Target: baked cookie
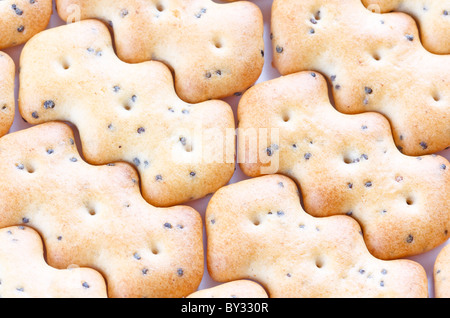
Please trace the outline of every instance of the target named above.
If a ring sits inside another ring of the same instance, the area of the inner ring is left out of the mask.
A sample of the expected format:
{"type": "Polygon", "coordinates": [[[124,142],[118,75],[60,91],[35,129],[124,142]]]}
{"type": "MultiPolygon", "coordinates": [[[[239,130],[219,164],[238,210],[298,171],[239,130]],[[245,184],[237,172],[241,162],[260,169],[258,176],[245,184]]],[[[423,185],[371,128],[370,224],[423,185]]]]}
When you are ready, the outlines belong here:
{"type": "Polygon", "coordinates": [[[450,2],[446,0],[362,0],[363,4],[371,11],[379,13],[386,13],[394,11],[399,12],[403,12],[413,17],[417,22],[420,33],[420,38],[425,48],[431,52],[437,54],[450,54],[450,2]]]}
{"type": "Polygon", "coordinates": [[[263,287],[259,284],[253,281],[243,279],[224,283],[216,286],[203,289],[195,292],[188,296],[187,298],[268,298],[267,294],[263,287]]]}
{"type": "Polygon", "coordinates": [[[299,183],[306,212],[318,217],[339,214],[349,215],[359,222],[369,250],[377,257],[383,259],[393,259],[422,253],[438,246],[449,238],[450,218],[449,194],[450,190],[450,163],[442,156],[430,155],[418,157],[407,156],[399,152],[393,141],[389,124],[385,117],[377,113],[366,113],[351,115],[340,113],[330,103],[325,78],[316,72],[299,72],[257,84],[243,94],[238,106],[238,160],[242,170],[247,176],[254,177],[266,174],[277,173],[289,176],[299,183]]]}
{"type": "Polygon", "coordinates": [[[208,205],[205,218],[206,231],[208,240],[207,253],[208,271],[214,280],[221,282],[246,278],[262,283],[271,298],[330,297],[428,297],[428,288],[426,273],[421,265],[410,260],[397,260],[385,261],[376,258],[369,253],[362,238],[358,224],[351,218],[343,215],[321,218],[316,218],[306,213],[302,208],[295,183],[287,177],[276,175],[269,175],[242,181],[223,187],[214,194],[208,205]]]}
{"type": "Polygon", "coordinates": [[[14,95],[15,75],[15,65],[13,61],[10,56],[3,52],[0,52],[0,136],[6,135],[11,127],[13,123],[15,112],[15,99],[14,95]]]}
{"type": "Polygon", "coordinates": [[[436,298],[450,298],[450,244],[446,244],[439,253],[435,261],[433,274],[434,280],[434,289],[436,298]]]}
{"type": "Polygon", "coordinates": [[[35,126],[6,135],[0,139],[0,228],[21,225],[32,227],[41,234],[46,250],[46,259],[49,265],[58,269],[64,269],[73,264],[97,270],[104,276],[108,290],[108,297],[184,297],[197,290],[203,275],[204,260],[202,230],[202,221],[198,212],[187,206],[177,206],[169,208],[156,208],[148,204],[140,195],[138,175],[129,164],[121,163],[99,166],[87,164],[79,155],[71,128],[64,123],[53,122],[35,126]]]}
{"type": "Polygon", "coordinates": [[[5,298],[107,298],[106,285],[101,273],[89,268],[80,268],[56,269],[49,266],[44,259],[44,249],[41,238],[35,230],[24,226],[15,226],[0,229],[0,297],[5,298]]]}
{"type": "Polygon", "coordinates": [[[175,87],[178,95],[186,102],[195,103],[209,99],[222,98],[244,90],[253,84],[261,74],[264,61],[263,20],[261,10],[255,4],[245,1],[222,4],[209,0],[173,0],[153,1],[131,0],[116,1],[104,0],[57,0],[58,15],[65,21],[69,22],[93,18],[102,20],[112,28],[118,56],[125,62],[134,63],[150,60],[158,60],[167,64],[174,73],[175,87]]]}
{"type": "Polygon", "coordinates": [[[52,13],[52,0],[4,0],[0,2],[0,13],[2,18],[0,20],[0,50],[10,47],[16,46],[24,43],[34,35],[46,28],[50,20],[52,13]]]}
{"type": "MultiPolygon", "coordinates": [[[[330,85],[335,107],[341,112],[349,114],[368,112],[378,112],[387,117],[391,125],[395,143],[404,154],[411,155],[431,154],[443,150],[450,145],[450,55],[437,55],[425,50],[421,43],[416,23],[412,17],[402,13],[376,14],[365,8],[360,0],[332,0],[328,1],[310,0],[303,1],[289,0],[274,0],[271,23],[273,47],[273,63],[282,75],[303,71],[316,71],[326,76],[330,85]]],[[[447,39],[450,33],[450,29],[446,28],[447,39]]]]}
{"type": "Polygon", "coordinates": [[[53,28],[42,32],[27,43],[22,52],[20,66],[19,110],[26,121],[35,124],[56,120],[73,122],[79,131],[84,156],[90,164],[105,164],[124,160],[132,165],[139,171],[143,195],[153,206],[170,206],[201,198],[227,183],[234,173],[235,161],[235,123],[232,109],[225,101],[212,100],[195,104],[183,102],[174,92],[172,76],[168,68],[161,62],[151,61],[135,64],[130,64],[120,61],[114,52],[107,27],[97,20],[85,20],[80,22],[53,28]]]}

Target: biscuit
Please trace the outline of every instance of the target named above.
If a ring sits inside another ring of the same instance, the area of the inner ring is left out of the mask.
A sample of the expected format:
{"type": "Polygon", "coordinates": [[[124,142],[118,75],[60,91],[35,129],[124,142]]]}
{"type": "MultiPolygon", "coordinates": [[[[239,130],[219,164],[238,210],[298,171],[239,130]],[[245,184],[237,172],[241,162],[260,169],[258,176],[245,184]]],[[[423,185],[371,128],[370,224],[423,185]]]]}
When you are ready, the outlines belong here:
{"type": "Polygon", "coordinates": [[[412,16],[417,22],[419,29],[422,43],[426,49],[435,54],[450,54],[450,5],[449,1],[421,0],[361,0],[368,9],[378,13],[386,13],[394,11],[403,12],[412,16]]]}
{"type": "Polygon", "coordinates": [[[59,269],[64,269],[73,264],[98,270],[105,278],[109,297],[183,297],[197,290],[203,275],[204,260],[201,216],[197,211],[187,206],[177,206],[169,208],[156,208],[147,203],[140,194],[138,174],[127,162],[99,166],[87,164],[78,153],[72,129],[66,123],[52,122],[34,126],[6,135],[0,139],[0,228],[16,225],[28,226],[38,231],[42,236],[46,250],[46,258],[49,265],[59,269]]]}
{"type": "Polygon", "coordinates": [[[223,98],[246,89],[256,81],[261,73],[264,62],[263,19],[261,11],[255,4],[245,1],[240,1],[233,3],[220,4],[210,0],[143,1],[135,0],[117,1],[103,0],[57,0],[58,15],[65,21],[94,18],[102,20],[112,28],[118,56],[125,62],[134,63],[150,60],[158,60],[167,64],[174,73],[175,87],[180,98],[187,102],[195,103],[209,99],[223,98]]]}
{"type": "Polygon", "coordinates": [[[450,298],[450,244],[446,244],[439,253],[435,261],[433,272],[435,297],[438,298],[450,298]]]}
{"type": "Polygon", "coordinates": [[[15,99],[14,95],[15,75],[15,65],[11,57],[4,52],[0,52],[0,136],[6,135],[11,127],[13,123],[15,112],[15,99]]]}
{"type": "Polygon", "coordinates": [[[0,13],[2,17],[0,20],[0,50],[19,45],[24,43],[37,33],[45,29],[49,23],[52,12],[52,0],[5,0],[0,2],[0,13]]]}
{"type": "Polygon", "coordinates": [[[27,43],[22,52],[20,63],[19,109],[24,119],[32,125],[55,120],[72,122],[79,131],[84,156],[90,164],[105,164],[118,161],[125,161],[133,165],[139,171],[143,195],[153,206],[170,206],[201,198],[227,183],[234,173],[235,161],[235,126],[233,112],[229,104],[221,100],[212,100],[194,104],[187,103],[178,98],[173,89],[173,80],[169,70],[162,62],[152,61],[135,64],[124,63],[115,56],[108,30],[100,21],[86,20],[43,31],[27,43]]]}
{"type": "Polygon", "coordinates": [[[317,217],[339,214],[349,215],[359,222],[369,249],[377,258],[390,259],[411,256],[425,252],[441,244],[449,238],[450,220],[449,200],[450,186],[450,163],[443,156],[429,155],[418,157],[407,156],[399,152],[393,141],[389,124],[385,117],[377,113],[366,113],[351,115],[340,113],[330,103],[325,78],[316,72],[300,72],[259,83],[244,93],[238,105],[238,161],[243,172],[250,177],[273,173],[287,175],[296,181],[302,190],[303,203],[307,212],[317,217]]]}
{"type": "Polygon", "coordinates": [[[92,269],[86,268],[74,268],[59,270],[51,267],[45,262],[44,255],[44,251],[41,238],[37,232],[30,228],[22,226],[0,228],[0,296],[3,298],[105,298],[107,295],[105,282],[101,274],[92,269]]]}
{"type": "Polygon", "coordinates": [[[352,114],[367,112],[378,112],[386,116],[390,122],[395,142],[399,149],[406,155],[419,155],[435,153],[450,146],[450,56],[433,54],[425,50],[421,43],[416,23],[411,17],[403,13],[376,14],[366,9],[359,0],[339,0],[323,1],[313,0],[299,1],[291,0],[281,1],[275,0],[273,4],[271,25],[273,53],[273,64],[282,75],[303,71],[316,71],[326,76],[330,85],[335,107],[343,113],[352,114]]]}
{"type": "Polygon", "coordinates": [[[193,293],[185,298],[268,298],[267,294],[263,287],[259,284],[253,281],[242,279],[244,280],[239,280],[228,282],[215,286],[199,290],[193,293]]]}
{"type": "Polygon", "coordinates": [[[247,278],[262,283],[271,298],[332,297],[428,297],[428,285],[425,270],[420,264],[410,260],[379,260],[369,253],[360,234],[360,227],[351,217],[341,215],[322,218],[317,218],[305,213],[301,205],[297,187],[291,179],[280,175],[268,175],[242,181],[223,187],[214,194],[207,207],[205,221],[208,242],[207,251],[207,261],[208,271],[214,280],[221,282],[247,278]]]}

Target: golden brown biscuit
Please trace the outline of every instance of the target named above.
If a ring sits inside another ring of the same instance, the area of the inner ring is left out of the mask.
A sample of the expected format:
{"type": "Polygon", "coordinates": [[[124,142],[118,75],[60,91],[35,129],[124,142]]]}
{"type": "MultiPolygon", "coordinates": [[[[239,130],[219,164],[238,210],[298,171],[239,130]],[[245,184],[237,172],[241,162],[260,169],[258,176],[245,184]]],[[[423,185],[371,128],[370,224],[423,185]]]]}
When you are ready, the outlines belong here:
{"type": "Polygon", "coordinates": [[[401,154],[393,142],[389,123],[381,114],[371,113],[352,115],[339,113],[330,103],[326,79],[317,72],[300,72],[257,84],[243,94],[238,107],[238,160],[242,170],[247,176],[254,177],[271,173],[279,173],[292,177],[301,187],[306,212],[316,216],[328,216],[338,214],[348,214],[360,223],[369,251],[379,258],[390,259],[420,254],[441,244],[449,238],[450,220],[449,194],[450,190],[450,164],[444,157],[432,155],[412,157],[401,154]]]}
{"type": "Polygon", "coordinates": [[[29,227],[21,226],[15,227],[7,227],[0,229],[0,297],[5,298],[107,298],[106,285],[101,273],[89,268],[80,268],[56,269],[49,266],[44,259],[44,250],[41,238],[37,232],[29,227]]]}
{"type": "Polygon", "coordinates": [[[6,135],[11,127],[13,123],[15,112],[15,100],[14,96],[15,74],[15,65],[13,61],[10,56],[3,52],[0,52],[0,136],[6,135]]]}
{"type": "Polygon", "coordinates": [[[259,284],[253,281],[249,280],[237,280],[235,281],[227,282],[219,285],[199,290],[191,294],[186,298],[268,298],[267,294],[263,287],[259,284]]]}
{"type": "Polygon", "coordinates": [[[450,298],[450,244],[446,244],[439,253],[435,261],[433,273],[434,281],[434,289],[436,298],[450,298]]]}
{"type": "Polygon", "coordinates": [[[0,22],[0,49],[3,49],[25,43],[28,40],[34,35],[46,28],[50,20],[52,13],[52,0],[4,0],[0,2],[0,13],[1,17],[0,22]]]}
{"type": "Polygon", "coordinates": [[[376,14],[366,9],[360,0],[332,0],[328,1],[308,0],[303,1],[289,0],[275,0],[273,4],[271,24],[272,28],[274,64],[281,74],[285,75],[300,71],[316,71],[326,76],[331,86],[335,106],[341,112],[351,114],[367,112],[379,112],[386,116],[390,122],[396,145],[407,155],[420,155],[434,153],[450,146],[450,55],[436,55],[425,50],[421,43],[416,23],[413,18],[403,13],[376,14]]]}
{"type": "Polygon", "coordinates": [[[263,23],[262,13],[255,4],[245,1],[223,4],[208,0],[182,0],[158,1],[127,0],[121,1],[99,0],[56,0],[58,12],[63,21],[94,18],[102,20],[112,27],[118,56],[126,62],[135,63],[150,60],[164,61],[174,72],[175,87],[180,98],[192,104],[209,99],[223,98],[246,89],[256,81],[261,73],[264,62],[263,23]]]}
{"type": "Polygon", "coordinates": [[[288,178],[280,175],[269,175],[242,181],[223,187],[214,194],[208,205],[205,220],[208,241],[207,254],[208,271],[213,279],[220,282],[246,278],[255,280],[262,284],[271,298],[309,297],[428,297],[428,287],[426,274],[421,264],[408,260],[396,260],[386,261],[375,258],[368,251],[360,234],[360,227],[352,218],[345,216],[336,216],[321,218],[316,218],[306,213],[302,208],[295,183],[288,178]]]}
{"type": "Polygon", "coordinates": [[[394,11],[407,13],[413,17],[417,22],[420,32],[420,38],[425,48],[433,53],[440,54],[450,54],[450,2],[446,0],[362,0],[363,4],[371,11],[379,13],[386,13],[394,11]]]}
{"type": "Polygon", "coordinates": [[[19,108],[23,118],[31,124],[41,123],[56,120],[69,121],[75,124],[80,134],[83,153],[87,161],[92,164],[105,164],[118,161],[125,161],[135,166],[140,175],[142,192],[145,199],[154,206],[169,206],[204,197],[229,181],[234,172],[234,157],[235,151],[234,138],[235,124],[231,107],[222,100],[212,100],[196,104],[189,104],[179,99],[173,88],[173,80],[169,70],[162,62],[152,61],[135,64],[121,62],[114,52],[108,30],[100,21],[86,20],[80,22],[54,28],[41,32],[26,44],[22,52],[20,66],[19,108]]]}
{"type": "Polygon", "coordinates": [[[197,290],[203,275],[204,260],[202,236],[202,221],[198,212],[187,206],[178,206],[170,208],[156,208],[148,204],[140,194],[138,176],[133,168],[125,163],[96,166],[85,163],[78,153],[71,128],[63,123],[51,122],[8,134],[0,139],[0,228],[15,225],[25,225],[36,229],[42,236],[46,249],[46,258],[49,265],[59,269],[64,269],[73,264],[98,270],[106,279],[109,297],[184,297],[197,290]]]}

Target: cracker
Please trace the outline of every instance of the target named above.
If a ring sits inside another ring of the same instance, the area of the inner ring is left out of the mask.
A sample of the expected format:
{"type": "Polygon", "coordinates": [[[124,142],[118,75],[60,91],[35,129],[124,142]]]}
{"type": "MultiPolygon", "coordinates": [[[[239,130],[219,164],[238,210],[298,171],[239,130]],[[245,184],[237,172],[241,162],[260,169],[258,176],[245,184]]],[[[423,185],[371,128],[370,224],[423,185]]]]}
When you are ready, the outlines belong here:
{"type": "Polygon", "coordinates": [[[269,175],[242,181],[223,187],[214,194],[208,205],[205,218],[206,231],[208,240],[207,255],[208,271],[213,279],[220,282],[248,278],[263,284],[270,298],[312,297],[427,297],[428,293],[427,277],[424,268],[419,264],[410,260],[394,260],[388,261],[377,259],[369,253],[360,234],[360,227],[351,217],[341,215],[322,218],[317,218],[310,215],[303,210],[295,183],[289,178],[279,175],[269,175]]]}
{"type": "Polygon", "coordinates": [[[450,298],[450,244],[447,244],[442,248],[437,257],[435,261],[433,272],[434,284],[435,298],[450,298]]]}
{"type": "Polygon", "coordinates": [[[186,298],[268,298],[267,294],[263,287],[259,284],[253,281],[244,279],[225,283],[215,286],[199,290],[191,294],[186,298]]]}
{"type": "Polygon", "coordinates": [[[6,135],[11,127],[13,123],[15,112],[15,99],[14,95],[15,75],[15,65],[11,57],[4,52],[0,52],[0,136],[6,135]]]}
{"type": "Polygon", "coordinates": [[[386,116],[391,124],[395,143],[405,155],[419,155],[435,153],[450,146],[450,55],[436,55],[425,50],[421,43],[416,23],[413,18],[403,13],[376,14],[366,9],[359,0],[333,0],[324,2],[316,0],[298,1],[293,0],[281,1],[275,0],[272,9],[272,26],[273,64],[283,76],[294,72],[314,70],[326,76],[332,88],[332,94],[336,108],[343,113],[352,114],[366,112],[378,112],[386,116]]]}
{"type": "Polygon", "coordinates": [[[183,102],[174,92],[173,79],[169,70],[163,63],[155,61],[132,64],[121,62],[114,52],[109,33],[105,25],[96,20],[85,20],[80,22],[53,28],[40,33],[26,44],[21,55],[20,72],[19,108],[23,118],[32,124],[58,120],[73,122],[79,131],[84,156],[90,164],[105,164],[118,161],[125,161],[133,165],[140,174],[143,196],[154,206],[169,206],[204,197],[229,181],[234,172],[235,141],[234,136],[235,126],[233,112],[229,104],[218,99],[194,104],[183,102]]]}
{"type": "Polygon", "coordinates": [[[0,2],[0,14],[2,18],[0,20],[0,49],[3,49],[23,44],[33,36],[46,28],[50,20],[52,13],[52,0],[4,0],[0,2]]]}
{"type": "Polygon", "coordinates": [[[140,194],[138,174],[127,162],[99,166],[87,164],[78,153],[72,129],[66,123],[52,122],[39,125],[9,134],[0,139],[0,207],[0,228],[15,225],[25,225],[36,229],[41,235],[45,244],[48,265],[62,270],[73,264],[83,267],[90,267],[102,273],[107,283],[109,297],[180,297],[188,295],[196,290],[202,278],[204,264],[202,229],[202,221],[198,212],[187,206],[177,206],[170,208],[156,208],[147,203],[140,194]]]}
{"type": "Polygon", "coordinates": [[[210,0],[144,1],[134,0],[120,1],[100,0],[83,1],[79,0],[56,0],[59,15],[64,20],[97,18],[109,24],[112,28],[118,56],[126,62],[133,63],[151,60],[160,60],[170,66],[174,73],[176,91],[183,100],[194,103],[210,99],[222,98],[244,90],[253,84],[261,73],[264,62],[263,21],[261,10],[254,4],[243,0],[235,3],[220,4],[210,0]]]}
{"type": "Polygon", "coordinates": [[[3,298],[105,298],[107,295],[105,282],[101,274],[93,269],[85,268],[56,269],[51,267],[45,262],[44,255],[44,250],[41,238],[37,232],[29,227],[19,226],[0,228],[0,296],[3,298]]]}
{"type": "Polygon", "coordinates": [[[289,176],[301,186],[305,210],[316,217],[343,214],[349,215],[360,223],[369,251],[379,258],[390,259],[420,254],[441,244],[449,238],[450,220],[449,194],[450,190],[450,163],[443,156],[429,155],[418,157],[406,156],[399,152],[393,141],[389,124],[385,117],[377,113],[366,113],[351,115],[339,113],[329,102],[326,79],[317,72],[301,72],[280,77],[255,85],[243,95],[238,106],[238,156],[241,169],[247,176],[254,177],[265,174],[278,173],[289,176]]]}
{"type": "Polygon", "coordinates": [[[361,0],[368,9],[378,13],[386,13],[394,11],[407,13],[413,17],[417,22],[419,29],[422,43],[426,49],[435,54],[450,54],[450,5],[449,1],[421,0],[361,0]]]}

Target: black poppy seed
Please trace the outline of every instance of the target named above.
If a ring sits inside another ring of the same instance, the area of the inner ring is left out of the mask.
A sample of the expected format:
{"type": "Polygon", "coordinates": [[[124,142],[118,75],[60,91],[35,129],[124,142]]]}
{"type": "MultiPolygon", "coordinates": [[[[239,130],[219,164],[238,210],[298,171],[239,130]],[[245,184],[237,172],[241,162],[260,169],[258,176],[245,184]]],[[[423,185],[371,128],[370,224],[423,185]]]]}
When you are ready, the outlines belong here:
{"type": "Polygon", "coordinates": [[[315,32],[315,31],[312,27],[309,31],[309,34],[314,34],[315,32]]]}
{"type": "Polygon", "coordinates": [[[171,107],[169,107],[168,110],[173,113],[174,111],[175,110],[171,107]]]}
{"type": "Polygon", "coordinates": [[[312,77],[316,77],[316,73],[312,72],[310,73],[312,77]]]}
{"type": "Polygon", "coordinates": [[[215,224],[215,219],[211,219],[210,222],[211,224],[215,224]]]}
{"type": "Polygon", "coordinates": [[[23,32],[24,30],[24,26],[22,25],[18,27],[17,30],[19,32],[23,32]]]}
{"type": "Polygon", "coordinates": [[[297,145],[296,144],[292,144],[293,149],[294,148],[297,148],[297,145]]]}
{"type": "Polygon", "coordinates": [[[372,186],[372,182],[370,181],[369,181],[365,183],[366,188],[367,187],[371,187],[372,186]]]}
{"type": "Polygon", "coordinates": [[[414,36],[409,34],[406,34],[405,37],[406,37],[408,41],[413,41],[414,40],[414,36]]]}
{"type": "Polygon", "coordinates": [[[335,84],[335,89],[339,90],[341,87],[338,83],[336,86],[335,84]]]}
{"type": "Polygon", "coordinates": [[[172,227],[173,226],[169,223],[168,222],[164,223],[164,228],[166,228],[171,229],[172,227]]]}
{"type": "Polygon", "coordinates": [[[333,75],[330,77],[331,81],[335,81],[336,77],[336,75],[333,75]]]}
{"type": "Polygon", "coordinates": [[[353,185],[352,183],[349,183],[347,184],[349,189],[352,189],[353,185]]]}
{"type": "Polygon", "coordinates": [[[49,109],[49,108],[53,109],[55,106],[55,105],[54,101],[50,100],[46,100],[43,105],[44,107],[44,109],[49,109]]]}
{"type": "Polygon", "coordinates": [[[120,89],[121,88],[117,85],[116,84],[113,88],[114,92],[118,92],[120,89]]]}
{"type": "Polygon", "coordinates": [[[36,119],[40,117],[39,116],[37,112],[35,111],[36,112],[32,112],[32,117],[36,119]]]}
{"type": "Polygon", "coordinates": [[[177,271],[177,275],[180,277],[184,275],[184,272],[182,268],[178,268],[177,271]]]}
{"type": "Polygon", "coordinates": [[[273,155],[273,151],[269,146],[266,150],[267,156],[272,156],[273,155]]]}
{"type": "Polygon", "coordinates": [[[414,238],[413,237],[411,234],[409,234],[406,239],[407,244],[408,243],[412,243],[414,238]]]}
{"type": "Polygon", "coordinates": [[[23,170],[24,169],[24,165],[22,164],[17,164],[16,166],[19,170],[23,170]]]}
{"type": "Polygon", "coordinates": [[[140,164],[140,160],[138,158],[134,158],[133,161],[133,163],[137,166],[141,165],[140,164]]]}
{"type": "Polygon", "coordinates": [[[35,2],[35,0],[30,0],[30,2],[29,0],[30,4],[34,4],[35,2]]]}
{"type": "Polygon", "coordinates": [[[384,281],[380,281],[380,286],[383,287],[384,287],[384,281]]]}
{"type": "Polygon", "coordinates": [[[194,172],[190,172],[190,176],[193,177],[197,174],[194,172]]]}
{"type": "Polygon", "coordinates": [[[142,268],[142,273],[143,275],[147,275],[148,271],[147,267],[146,269],[145,267],[143,270],[142,268]]]}
{"type": "Polygon", "coordinates": [[[2,106],[2,110],[5,110],[7,107],[7,105],[5,104],[2,106]]]}
{"type": "Polygon", "coordinates": [[[448,15],[448,11],[446,10],[444,10],[443,13],[444,16],[447,16],[448,15]]]}
{"type": "Polygon", "coordinates": [[[278,185],[282,188],[284,188],[284,186],[283,182],[278,182],[278,185]]]}
{"type": "Polygon", "coordinates": [[[184,114],[189,114],[190,113],[189,110],[185,109],[183,109],[182,112],[184,114]]]}
{"type": "Polygon", "coordinates": [[[186,145],[186,138],[184,137],[180,137],[179,140],[183,146],[186,145]]]}
{"type": "Polygon", "coordinates": [[[260,50],[262,58],[263,56],[264,58],[264,50],[260,50]]]}
{"type": "Polygon", "coordinates": [[[422,141],[421,143],[420,141],[420,147],[421,145],[422,149],[427,149],[428,146],[427,143],[426,143],[422,141]]]}
{"type": "Polygon", "coordinates": [[[366,160],[368,160],[368,155],[366,154],[362,154],[361,157],[362,158],[366,160]]]}
{"type": "Polygon", "coordinates": [[[276,48],[276,52],[278,53],[282,53],[283,52],[283,48],[277,45],[276,48]]]}
{"type": "Polygon", "coordinates": [[[446,165],[445,164],[441,164],[440,167],[443,171],[444,170],[446,169],[446,165]]]}
{"type": "Polygon", "coordinates": [[[316,20],[313,18],[311,18],[310,21],[312,24],[317,24],[317,20],[316,20]]]}
{"type": "Polygon", "coordinates": [[[235,91],[234,96],[241,96],[242,94],[242,92],[236,92],[235,91]]]}
{"type": "Polygon", "coordinates": [[[132,102],[136,102],[137,98],[136,94],[135,96],[134,94],[131,98],[132,102]]]}
{"type": "Polygon", "coordinates": [[[134,258],[138,260],[142,259],[141,258],[141,257],[136,251],[133,255],[134,258]]]}
{"type": "Polygon", "coordinates": [[[365,87],[365,93],[368,94],[372,94],[373,90],[369,87],[365,87]]]}
{"type": "Polygon", "coordinates": [[[47,153],[49,154],[53,154],[54,152],[54,150],[52,149],[47,149],[47,153]]]}
{"type": "Polygon", "coordinates": [[[366,130],[368,127],[365,125],[363,125],[362,124],[361,129],[366,130]]]}
{"type": "Polygon", "coordinates": [[[122,9],[120,12],[120,16],[123,18],[129,14],[127,13],[129,13],[127,9],[122,9]]]}
{"type": "Polygon", "coordinates": [[[387,270],[386,269],[382,269],[381,272],[381,274],[386,275],[387,274],[387,270]]]}
{"type": "Polygon", "coordinates": [[[19,287],[15,289],[20,292],[24,292],[24,288],[23,287],[19,287]]]}
{"type": "Polygon", "coordinates": [[[83,282],[82,285],[84,288],[90,288],[89,284],[87,282],[83,282]]]}
{"type": "Polygon", "coordinates": [[[351,216],[353,213],[353,211],[349,211],[345,214],[348,216],[351,216]]]}
{"type": "Polygon", "coordinates": [[[161,181],[162,180],[162,176],[160,175],[156,175],[155,178],[156,181],[161,181]]]}
{"type": "Polygon", "coordinates": [[[138,133],[141,134],[145,132],[145,128],[141,127],[140,126],[137,130],[138,133]]]}
{"type": "Polygon", "coordinates": [[[284,211],[279,210],[278,212],[277,210],[277,216],[283,216],[285,214],[284,211]]]}
{"type": "Polygon", "coordinates": [[[25,217],[23,217],[22,220],[23,223],[28,223],[29,222],[29,218],[25,217]]]}
{"type": "Polygon", "coordinates": [[[73,157],[69,159],[71,160],[69,161],[76,162],[79,160],[77,158],[73,157]]]}
{"type": "Polygon", "coordinates": [[[14,10],[17,15],[21,15],[23,14],[23,10],[19,9],[16,4],[14,4],[11,6],[13,10],[14,10]]]}
{"type": "Polygon", "coordinates": [[[364,274],[365,272],[365,270],[364,269],[360,269],[359,272],[360,274],[364,274]]]}
{"type": "Polygon", "coordinates": [[[206,72],[205,75],[206,78],[211,78],[211,73],[210,72],[206,72]]]}
{"type": "Polygon", "coordinates": [[[57,240],[61,241],[62,240],[62,236],[59,236],[58,235],[57,240]]]}
{"type": "Polygon", "coordinates": [[[312,156],[311,153],[305,153],[304,156],[305,160],[309,160],[311,157],[312,156]]]}

